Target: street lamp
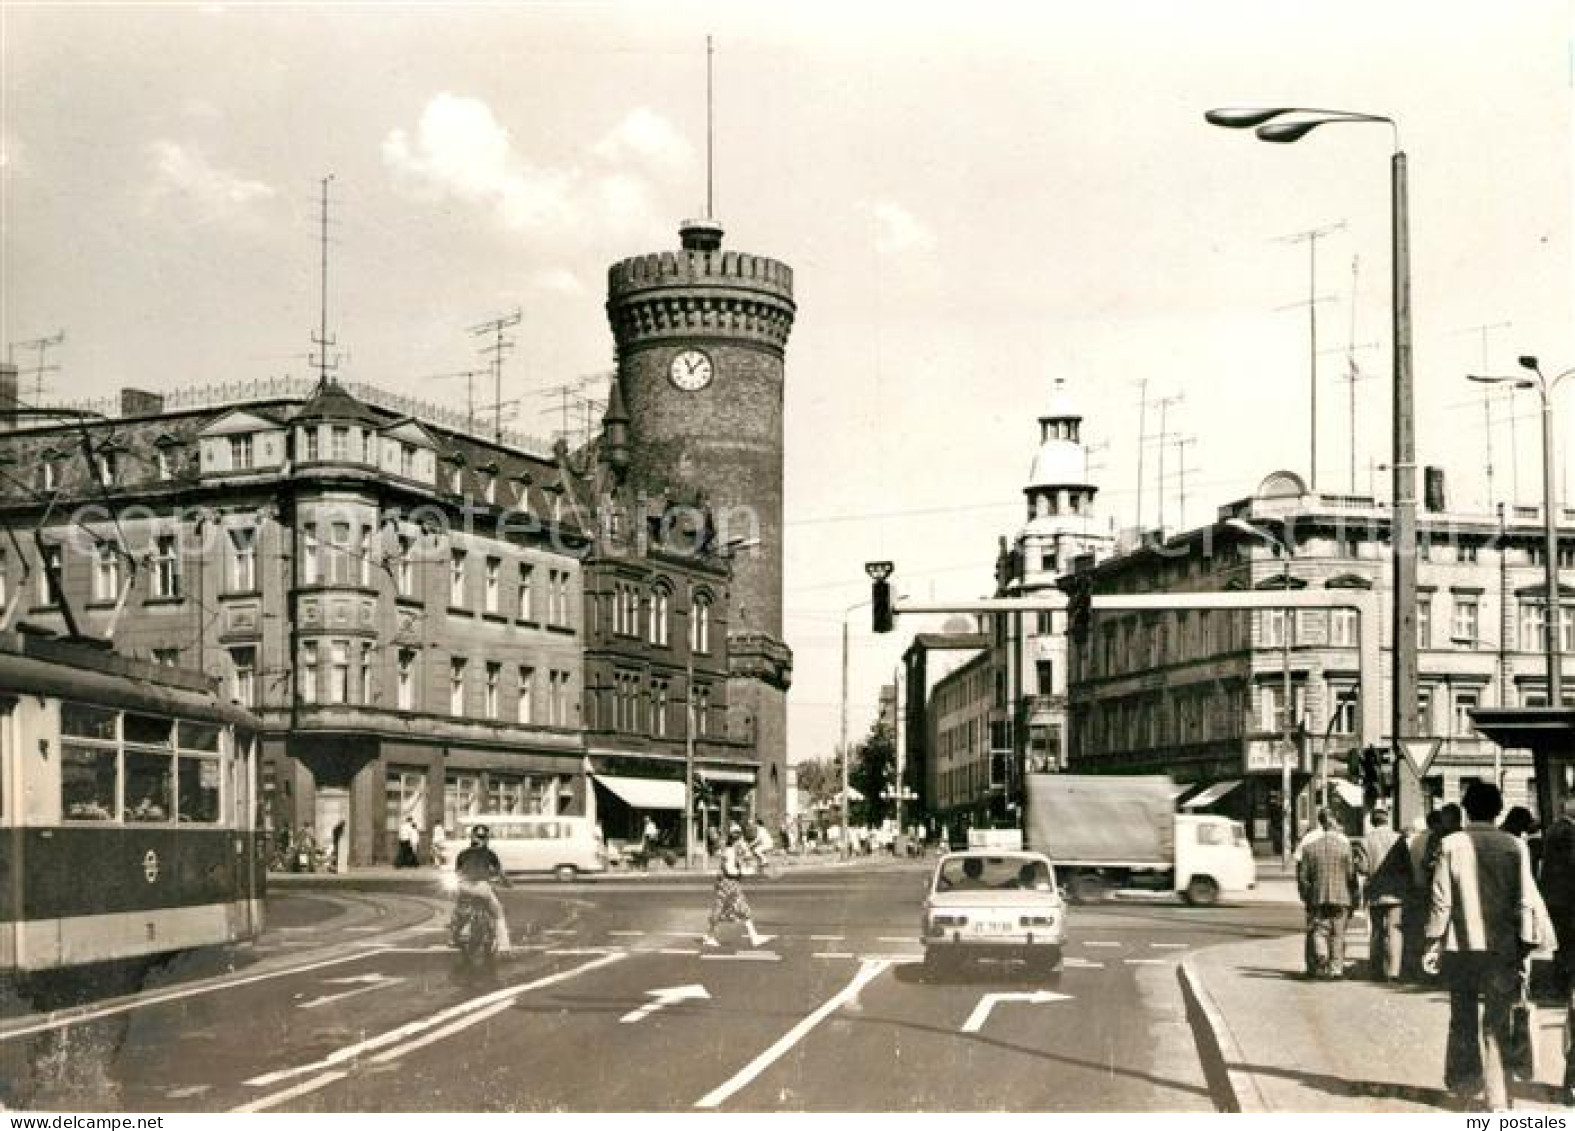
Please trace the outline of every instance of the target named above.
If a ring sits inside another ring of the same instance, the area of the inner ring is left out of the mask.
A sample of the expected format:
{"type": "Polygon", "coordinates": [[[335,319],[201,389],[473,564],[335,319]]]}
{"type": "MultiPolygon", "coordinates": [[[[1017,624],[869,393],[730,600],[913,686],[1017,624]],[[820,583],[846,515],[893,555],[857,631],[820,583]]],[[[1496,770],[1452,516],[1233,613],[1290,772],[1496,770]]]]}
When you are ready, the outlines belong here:
{"type": "Polygon", "coordinates": [[[1399,144],[1397,124],[1390,117],[1339,110],[1283,107],[1211,109],[1204,116],[1210,124],[1227,128],[1252,128],[1260,140],[1277,143],[1294,143],[1322,125],[1383,123],[1391,128],[1393,143],[1391,162],[1391,203],[1393,378],[1392,442],[1393,508],[1392,565],[1394,593],[1392,648],[1394,689],[1391,705],[1391,733],[1396,744],[1417,734],[1417,613],[1415,459],[1412,359],[1412,327],[1409,246],[1407,159],[1399,144]]]}
{"type": "MultiPolygon", "coordinates": [[[[1282,610],[1282,709],[1281,713],[1282,735],[1282,803],[1281,807],[1282,865],[1289,867],[1292,831],[1291,814],[1293,805],[1292,790],[1292,762],[1294,749],[1291,729],[1292,707],[1292,685],[1290,669],[1291,608],[1287,605],[1282,610]]],[[[1239,518],[1230,518],[1224,524],[1229,528],[1259,539],[1276,549],[1281,558],[1281,572],[1282,590],[1288,593],[1291,586],[1290,563],[1292,553],[1288,543],[1260,527],[1239,518]]]]}
{"type": "MultiPolygon", "coordinates": [[[[1553,463],[1552,393],[1563,380],[1575,374],[1575,368],[1567,369],[1549,378],[1543,373],[1536,356],[1524,355],[1517,359],[1521,367],[1535,374],[1535,380],[1526,377],[1467,374],[1468,380],[1484,384],[1506,384],[1515,389],[1536,389],[1541,399],[1545,578],[1545,602],[1544,631],[1548,707],[1556,709],[1563,707],[1562,678],[1562,607],[1558,577],[1558,544],[1553,463]]],[[[1548,766],[1538,768],[1538,802],[1545,823],[1554,811],[1553,785],[1548,766]]]]}

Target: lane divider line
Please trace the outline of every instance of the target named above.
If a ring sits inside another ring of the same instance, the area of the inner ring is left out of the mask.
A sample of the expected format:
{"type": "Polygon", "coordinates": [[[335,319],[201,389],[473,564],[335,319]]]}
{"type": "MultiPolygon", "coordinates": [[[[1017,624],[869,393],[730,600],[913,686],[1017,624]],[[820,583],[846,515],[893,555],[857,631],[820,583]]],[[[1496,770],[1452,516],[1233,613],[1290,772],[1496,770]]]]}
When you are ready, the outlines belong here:
{"type": "MultiPolygon", "coordinates": [[[[605,955],[574,967],[524,983],[506,987],[461,1003],[363,1041],[341,1047],[318,1061],[254,1077],[245,1081],[248,1086],[264,1087],[295,1077],[334,1068],[370,1052],[403,1042],[433,1029],[501,1003],[510,1004],[521,995],[571,979],[589,971],[624,960],[628,956],[622,952],[605,955]]],[[[278,1102],[290,1097],[280,1092],[278,1102]]]]}
{"type": "Polygon", "coordinates": [[[1166,965],[1168,960],[1156,958],[1128,958],[1123,961],[1131,965],[1166,965]]]}
{"type": "Polygon", "coordinates": [[[348,1071],[334,1071],[313,1078],[291,1088],[264,1098],[232,1109],[233,1113],[254,1113],[320,1089],[349,1075],[348,1071]]]}
{"type": "Polygon", "coordinates": [[[855,957],[854,953],[850,951],[828,951],[813,953],[810,957],[820,959],[851,959],[855,957]]]}
{"type": "Polygon", "coordinates": [[[1115,941],[1086,941],[1081,944],[1088,947],[1119,948],[1124,944],[1115,941]]]}
{"type": "Polygon", "coordinates": [[[1169,942],[1151,942],[1150,947],[1157,949],[1186,949],[1192,944],[1169,942]]]}
{"type": "Polygon", "coordinates": [[[890,967],[891,963],[885,960],[865,960],[851,981],[839,992],[802,1020],[730,1079],[696,1102],[695,1108],[714,1109],[745,1087],[790,1050],[827,1017],[857,996],[863,987],[890,967]]]}

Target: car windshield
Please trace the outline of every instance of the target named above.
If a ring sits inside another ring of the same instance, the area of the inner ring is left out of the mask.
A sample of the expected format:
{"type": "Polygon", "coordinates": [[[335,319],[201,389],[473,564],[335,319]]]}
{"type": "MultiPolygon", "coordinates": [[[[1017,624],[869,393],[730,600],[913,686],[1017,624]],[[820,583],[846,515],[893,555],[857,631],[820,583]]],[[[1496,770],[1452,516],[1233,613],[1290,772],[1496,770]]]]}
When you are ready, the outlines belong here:
{"type": "Polygon", "coordinates": [[[998,890],[1025,890],[1054,891],[1053,873],[1045,861],[1026,857],[1005,855],[992,856],[970,855],[946,860],[940,865],[935,884],[935,891],[998,890]]]}

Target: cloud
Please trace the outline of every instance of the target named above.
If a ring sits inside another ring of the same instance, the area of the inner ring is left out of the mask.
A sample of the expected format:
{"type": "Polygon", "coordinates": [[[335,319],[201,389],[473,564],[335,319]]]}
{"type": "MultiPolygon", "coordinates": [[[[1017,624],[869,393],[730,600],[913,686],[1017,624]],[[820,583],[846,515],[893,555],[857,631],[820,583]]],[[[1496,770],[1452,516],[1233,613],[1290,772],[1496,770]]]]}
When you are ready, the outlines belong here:
{"type": "Polygon", "coordinates": [[[876,250],[881,254],[896,255],[912,252],[926,252],[935,249],[936,239],[930,228],[903,206],[891,200],[876,200],[865,205],[874,225],[874,238],[876,250]]]}
{"type": "Polygon", "coordinates": [[[202,220],[223,220],[243,215],[256,203],[273,198],[277,191],[266,183],[241,177],[217,167],[198,151],[169,140],[157,140],[149,144],[147,151],[152,169],[145,202],[150,209],[166,199],[178,199],[202,220]]]}
{"type": "Polygon", "coordinates": [[[511,135],[485,102],[469,97],[440,92],[427,103],[413,132],[398,127],[389,133],[381,146],[385,162],[406,189],[429,198],[452,198],[490,208],[507,229],[536,233],[569,232],[588,227],[604,233],[647,230],[655,212],[650,173],[664,174],[680,167],[690,153],[687,144],[663,118],[644,108],[633,111],[608,134],[589,148],[585,162],[534,163],[518,150],[511,135]]]}
{"type": "Polygon", "coordinates": [[[630,112],[614,129],[592,147],[592,151],[598,158],[615,163],[633,161],[647,164],[665,173],[674,173],[686,168],[692,156],[692,149],[687,141],[670,122],[646,107],[639,107],[630,112]]]}
{"type": "Polygon", "coordinates": [[[531,278],[532,285],[539,290],[566,295],[577,295],[585,293],[585,285],[575,273],[565,268],[553,268],[539,271],[531,278]]]}

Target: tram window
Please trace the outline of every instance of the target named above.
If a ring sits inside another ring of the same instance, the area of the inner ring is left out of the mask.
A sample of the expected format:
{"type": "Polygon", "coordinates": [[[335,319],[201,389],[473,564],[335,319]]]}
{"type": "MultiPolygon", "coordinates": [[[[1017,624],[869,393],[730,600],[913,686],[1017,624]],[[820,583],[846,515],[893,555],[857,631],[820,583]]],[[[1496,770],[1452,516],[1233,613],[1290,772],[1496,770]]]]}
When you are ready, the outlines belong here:
{"type": "Polygon", "coordinates": [[[116,814],[117,756],[115,749],[100,749],[63,743],[61,754],[62,811],[65,819],[80,821],[114,821],[116,814]]]}
{"type": "Polygon", "coordinates": [[[61,705],[61,732],[66,736],[113,741],[117,740],[117,711],[66,702],[61,705]]]}
{"type": "Polygon", "coordinates": [[[129,822],[164,822],[171,819],[172,805],[172,759],[171,755],[127,750],[125,756],[126,783],[124,819],[129,822]]]}
{"type": "Polygon", "coordinates": [[[184,823],[216,823],[220,818],[220,764],[217,759],[188,757],[183,755],[178,759],[178,784],[179,820],[184,823]]]}
{"type": "Polygon", "coordinates": [[[181,721],[179,725],[179,745],[182,750],[194,750],[206,752],[217,752],[219,748],[219,740],[220,728],[215,725],[181,721]]]}

